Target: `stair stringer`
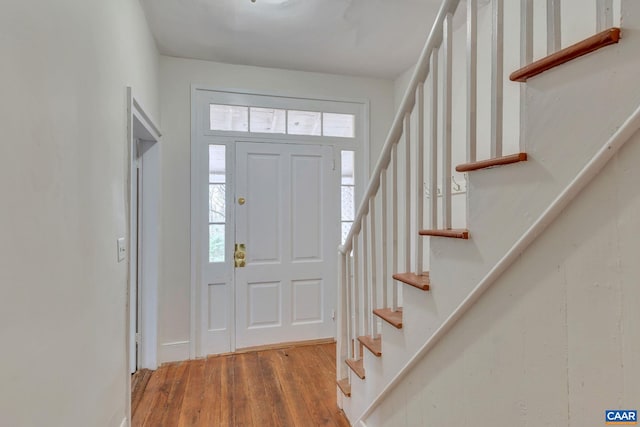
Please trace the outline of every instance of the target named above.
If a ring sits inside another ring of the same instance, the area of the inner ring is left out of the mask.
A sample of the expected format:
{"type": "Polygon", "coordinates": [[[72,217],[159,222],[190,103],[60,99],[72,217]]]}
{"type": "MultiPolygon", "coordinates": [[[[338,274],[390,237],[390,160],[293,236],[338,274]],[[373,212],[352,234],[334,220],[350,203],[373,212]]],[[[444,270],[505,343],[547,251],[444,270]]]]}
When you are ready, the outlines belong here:
{"type": "MultiPolygon", "coordinates": [[[[487,273],[570,182],[637,106],[640,100],[640,86],[637,81],[640,59],[640,5],[631,0],[623,0],[623,40],[619,44],[580,58],[528,81],[526,93],[526,116],[523,124],[525,145],[521,149],[529,154],[529,161],[514,165],[469,173],[468,202],[468,226],[472,237],[468,242],[455,239],[432,238],[430,246],[431,283],[434,288],[442,291],[433,295],[433,313],[438,313],[429,325],[420,325],[430,331],[436,330],[487,273]]],[[[370,405],[379,394],[366,390],[368,404],[358,403],[353,409],[364,406],[366,412],[371,412],[370,405]]],[[[348,417],[357,423],[362,417],[348,417]]],[[[412,381],[408,376],[400,382],[412,381]]]]}

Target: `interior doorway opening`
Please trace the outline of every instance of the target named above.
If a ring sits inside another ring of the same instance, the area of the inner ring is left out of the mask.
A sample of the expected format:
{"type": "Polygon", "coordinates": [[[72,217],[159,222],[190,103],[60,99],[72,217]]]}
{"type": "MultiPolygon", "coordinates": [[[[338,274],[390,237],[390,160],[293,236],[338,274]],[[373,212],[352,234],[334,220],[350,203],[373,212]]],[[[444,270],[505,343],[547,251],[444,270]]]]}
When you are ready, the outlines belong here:
{"type": "Polygon", "coordinates": [[[130,375],[141,369],[157,369],[157,306],[159,255],[160,142],[161,132],[133,95],[132,89],[127,87],[128,113],[128,195],[127,200],[128,228],[128,275],[126,321],[127,386],[127,410],[130,420],[131,396],[131,386],[130,375]]]}

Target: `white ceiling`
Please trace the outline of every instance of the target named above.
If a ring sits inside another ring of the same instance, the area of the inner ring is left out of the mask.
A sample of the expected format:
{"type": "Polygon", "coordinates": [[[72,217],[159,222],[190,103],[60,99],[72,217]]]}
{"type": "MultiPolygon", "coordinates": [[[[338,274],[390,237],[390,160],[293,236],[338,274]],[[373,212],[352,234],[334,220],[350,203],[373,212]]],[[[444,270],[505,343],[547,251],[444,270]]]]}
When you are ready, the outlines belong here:
{"type": "Polygon", "coordinates": [[[258,0],[254,3],[249,0],[140,0],[161,53],[165,55],[230,63],[330,73],[387,78],[394,78],[416,62],[442,0],[258,0]]]}

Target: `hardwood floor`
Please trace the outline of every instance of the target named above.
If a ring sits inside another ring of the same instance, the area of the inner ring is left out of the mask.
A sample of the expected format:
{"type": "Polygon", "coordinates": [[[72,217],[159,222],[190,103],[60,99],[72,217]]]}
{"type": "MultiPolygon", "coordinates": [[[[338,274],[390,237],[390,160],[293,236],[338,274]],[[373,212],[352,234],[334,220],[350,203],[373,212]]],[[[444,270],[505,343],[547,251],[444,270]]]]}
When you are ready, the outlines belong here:
{"type": "Polygon", "coordinates": [[[348,427],[349,423],[342,412],[336,405],[335,358],[335,344],[323,344],[211,357],[204,359],[164,365],[150,375],[145,388],[142,381],[137,381],[144,391],[133,391],[132,415],[134,427],[185,427],[190,426],[227,427],[329,426],[348,427]]]}

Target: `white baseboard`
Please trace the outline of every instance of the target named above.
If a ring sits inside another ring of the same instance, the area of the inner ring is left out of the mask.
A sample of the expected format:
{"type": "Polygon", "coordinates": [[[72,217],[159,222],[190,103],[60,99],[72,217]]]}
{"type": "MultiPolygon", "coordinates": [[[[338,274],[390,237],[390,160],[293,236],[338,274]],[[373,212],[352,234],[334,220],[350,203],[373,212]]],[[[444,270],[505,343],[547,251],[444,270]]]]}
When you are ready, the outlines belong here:
{"type": "Polygon", "coordinates": [[[158,358],[158,363],[161,364],[162,363],[189,360],[190,356],[189,351],[189,341],[179,341],[177,342],[173,342],[165,343],[161,344],[159,351],[158,358]]]}

